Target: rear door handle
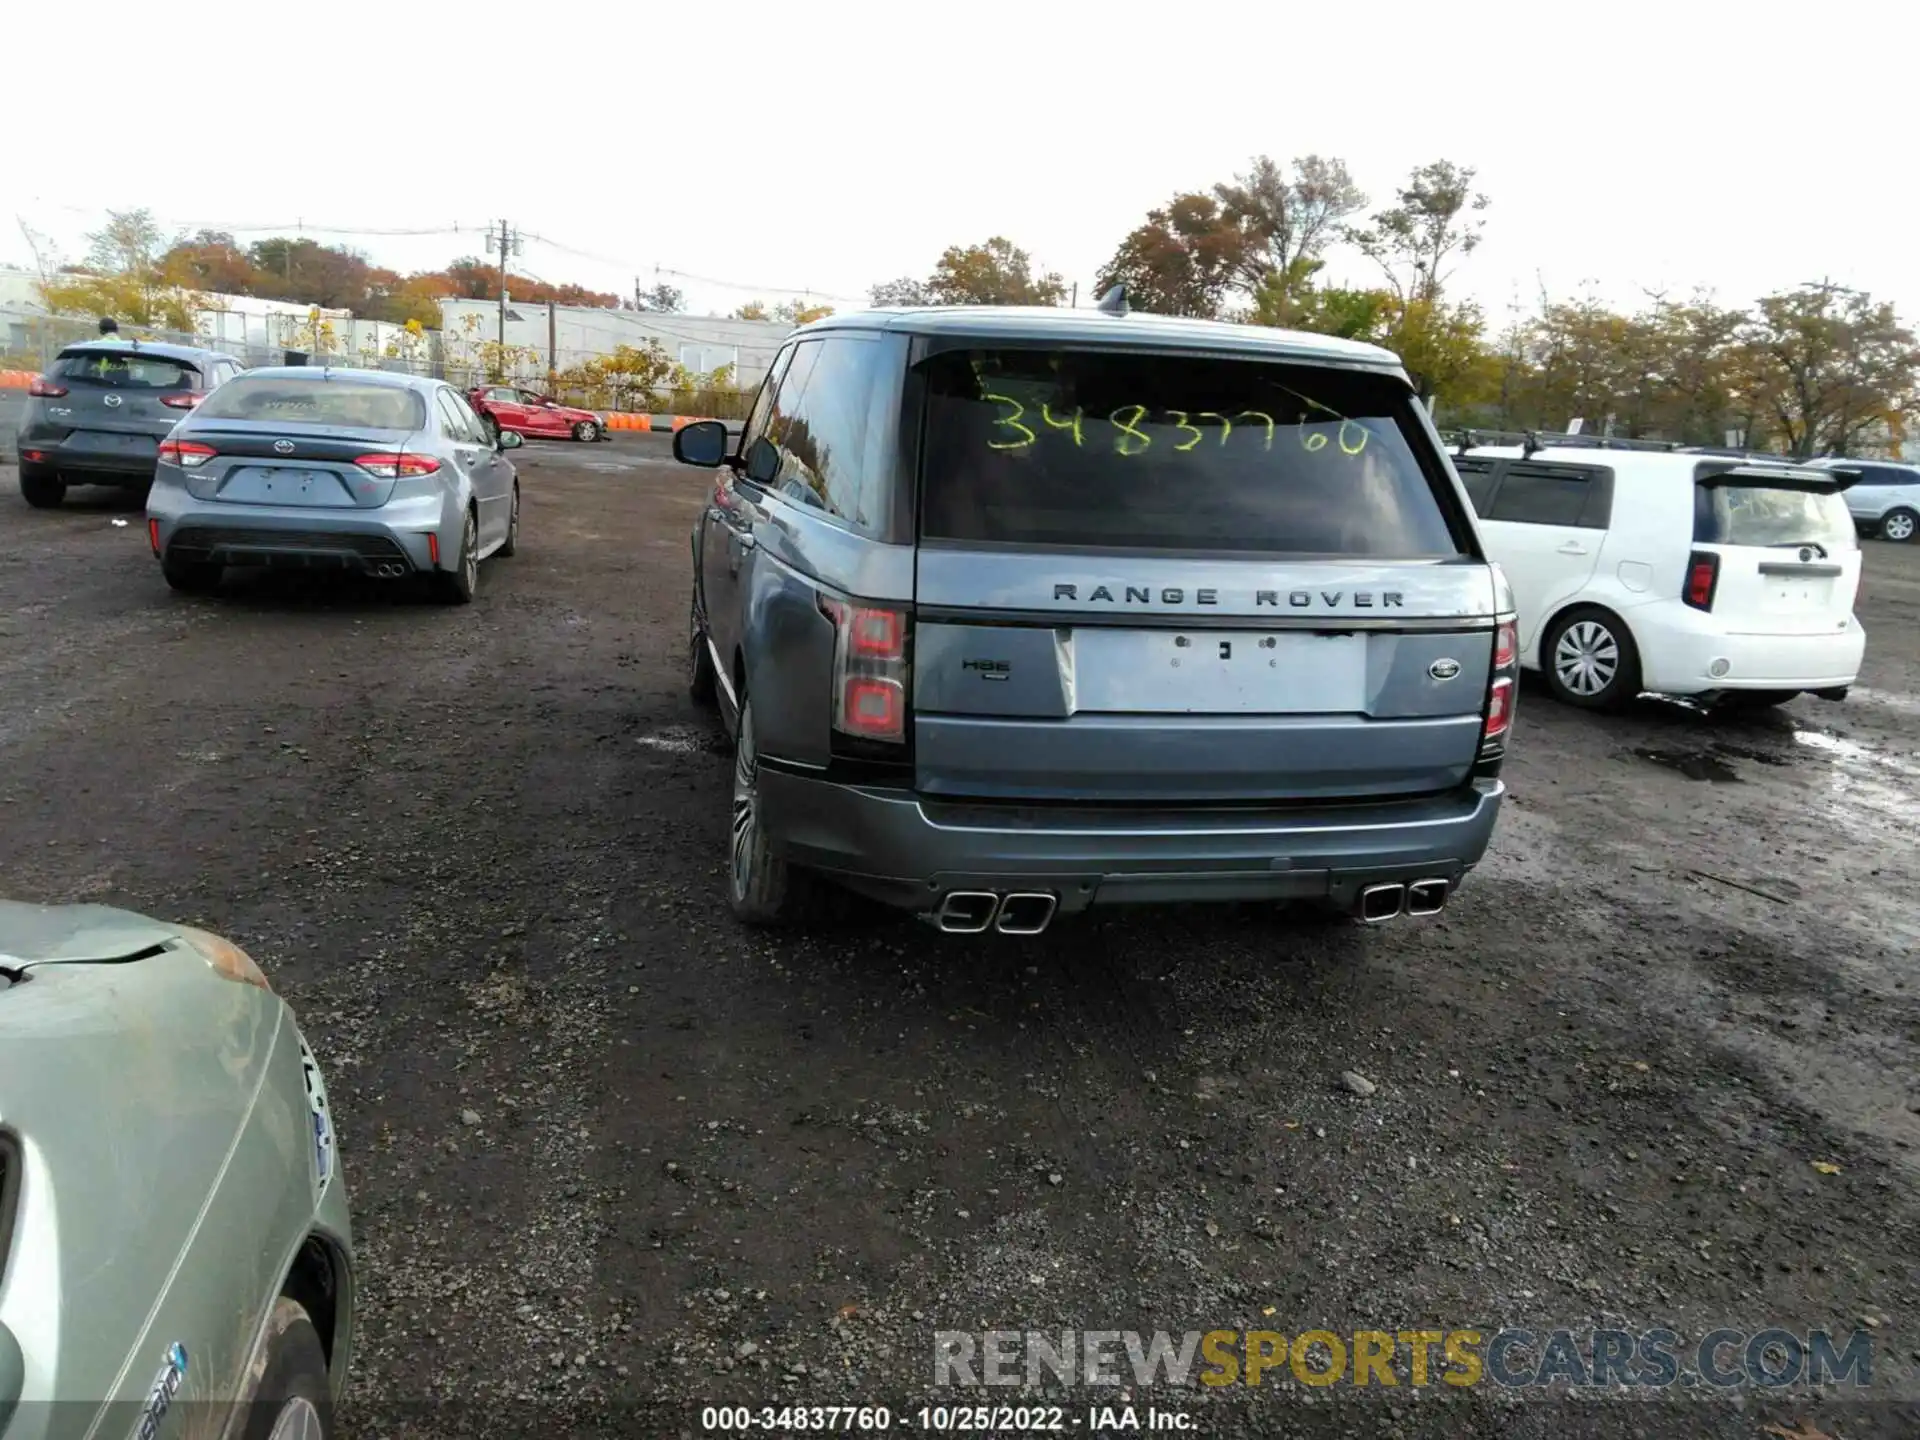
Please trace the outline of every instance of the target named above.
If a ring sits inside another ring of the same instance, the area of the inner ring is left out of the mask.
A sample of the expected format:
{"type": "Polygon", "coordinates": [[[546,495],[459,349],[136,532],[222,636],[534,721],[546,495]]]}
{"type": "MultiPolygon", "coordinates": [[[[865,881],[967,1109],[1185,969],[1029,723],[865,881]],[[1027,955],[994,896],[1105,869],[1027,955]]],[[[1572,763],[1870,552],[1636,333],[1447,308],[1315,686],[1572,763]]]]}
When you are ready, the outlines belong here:
{"type": "Polygon", "coordinates": [[[758,539],[750,533],[741,533],[736,536],[739,548],[744,551],[756,548],[758,539]]]}
{"type": "Polygon", "coordinates": [[[1576,542],[1569,542],[1558,547],[1558,553],[1568,555],[1584,555],[1589,553],[1586,547],[1576,542]]]}

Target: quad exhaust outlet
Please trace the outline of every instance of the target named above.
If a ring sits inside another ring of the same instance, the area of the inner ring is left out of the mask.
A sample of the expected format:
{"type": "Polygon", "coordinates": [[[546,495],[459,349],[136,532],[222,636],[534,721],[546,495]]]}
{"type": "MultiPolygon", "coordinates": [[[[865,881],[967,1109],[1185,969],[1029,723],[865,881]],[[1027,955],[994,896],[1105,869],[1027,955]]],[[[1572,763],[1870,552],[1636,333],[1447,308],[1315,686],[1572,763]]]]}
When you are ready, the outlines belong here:
{"type": "Polygon", "coordinates": [[[1450,898],[1451,882],[1445,878],[1436,877],[1407,882],[1388,882],[1367,886],[1360,893],[1354,907],[1354,915],[1364,924],[1382,924],[1404,915],[1418,918],[1440,914],[1450,898]]]}
{"type": "Polygon", "coordinates": [[[1012,892],[1003,895],[995,892],[957,890],[947,893],[932,918],[938,929],[948,933],[983,933],[992,928],[1009,935],[1037,935],[1048,927],[1057,909],[1057,896],[1043,892],[1012,892]]]}

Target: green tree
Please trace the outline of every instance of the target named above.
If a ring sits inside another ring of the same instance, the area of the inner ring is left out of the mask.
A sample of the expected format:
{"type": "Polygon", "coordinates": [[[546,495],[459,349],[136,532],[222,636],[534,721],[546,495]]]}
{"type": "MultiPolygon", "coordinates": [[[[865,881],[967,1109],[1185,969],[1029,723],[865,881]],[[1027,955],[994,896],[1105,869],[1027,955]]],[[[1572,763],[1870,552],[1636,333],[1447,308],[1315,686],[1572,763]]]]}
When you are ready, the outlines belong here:
{"type": "Polygon", "coordinates": [[[836,313],[831,305],[813,304],[801,299],[794,299],[782,303],[774,308],[771,318],[797,327],[808,324],[836,313]]]}
{"type": "Polygon", "coordinates": [[[753,300],[735,310],[731,318],[742,320],[767,321],[772,318],[766,303],[760,300],[753,300]]]}
{"type": "Polygon", "coordinates": [[[871,304],[876,307],[903,306],[919,306],[929,303],[928,284],[909,277],[900,277],[872,286],[870,292],[871,304]]]}
{"type": "Polygon", "coordinates": [[[86,268],[55,275],[37,284],[43,301],[52,313],[98,315],[138,326],[190,331],[194,328],[195,297],[169,281],[162,273],[160,261],[169,246],[148,210],[109,211],[106,226],[88,234],[89,249],[86,268]]]}
{"type": "Polygon", "coordinates": [[[1752,412],[1764,419],[1792,455],[1851,452],[1878,427],[1893,425],[1920,400],[1920,356],[1913,334],[1899,323],[1892,304],[1874,301],[1868,293],[1829,285],[1806,285],[1762,298],[1739,336],[1736,383],[1752,412]]]}
{"type": "Polygon", "coordinates": [[[222,294],[248,295],[253,293],[260,276],[246,253],[231,234],[203,229],[190,238],[178,240],[158,259],[157,268],[164,281],[186,288],[222,294]]]}
{"type": "Polygon", "coordinates": [[[1048,272],[1035,276],[1030,254],[997,235],[978,245],[949,247],[941,256],[925,286],[926,297],[936,304],[1022,305],[1055,306],[1065,297],[1067,288],[1058,273],[1048,272]]]}
{"type": "Polygon", "coordinates": [[[1213,192],[1227,221],[1245,227],[1248,241],[1241,262],[1238,283],[1250,293],[1257,291],[1271,274],[1298,274],[1302,267],[1317,261],[1340,235],[1343,222],[1366,207],[1367,197],[1354,182],[1343,160],[1312,154],[1293,160],[1291,175],[1265,154],[1254,158],[1248,171],[1229,184],[1216,184],[1213,192]]]}
{"type": "Polygon", "coordinates": [[[681,290],[663,281],[643,292],[636,293],[633,308],[637,310],[664,313],[683,313],[685,308],[685,297],[681,290]]]}
{"type": "Polygon", "coordinates": [[[1454,261],[1471,254],[1480,242],[1484,221],[1478,218],[1490,205],[1488,197],[1472,190],[1476,170],[1441,159],[1415,168],[1392,206],[1376,214],[1368,225],[1349,231],[1350,240],[1381,267],[1391,288],[1404,301],[1439,300],[1454,261]]]}
{"type": "Polygon", "coordinates": [[[1150,211],[1145,222],[1123,239],[1112,258],[1099,270],[1096,287],[1103,292],[1115,284],[1125,284],[1133,307],[1156,313],[1211,318],[1217,316],[1228,290],[1244,276],[1250,253],[1261,243],[1248,220],[1235,217],[1213,196],[1192,193],[1176,195],[1166,206],[1150,211]]]}

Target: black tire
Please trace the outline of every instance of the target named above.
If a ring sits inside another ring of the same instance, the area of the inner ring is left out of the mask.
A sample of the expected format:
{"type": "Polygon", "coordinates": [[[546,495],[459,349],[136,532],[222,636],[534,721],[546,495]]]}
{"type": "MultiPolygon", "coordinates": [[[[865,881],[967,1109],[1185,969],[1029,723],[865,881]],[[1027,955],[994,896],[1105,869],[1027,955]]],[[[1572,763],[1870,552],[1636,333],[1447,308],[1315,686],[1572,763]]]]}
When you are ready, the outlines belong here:
{"type": "Polygon", "coordinates": [[[282,1421],[304,1412],[308,1424],[290,1433],[330,1440],[334,1433],[332,1396],[325,1350],[306,1309],[288,1297],[278,1298],[268,1323],[264,1366],[256,1393],[238,1433],[240,1440],[269,1440],[282,1421]]]}
{"type": "Polygon", "coordinates": [[[56,472],[23,466],[20,471],[19,482],[21,493],[27,503],[35,508],[57,508],[62,504],[66,489],[56,472]]]}
{"type": "Polygon", "coordinates": [[[1575,707],[1599,711],[1619,709],[1632,702],[1640,692],[1641,670],[1637,650],[1627,626],[1615,614],[1597,607],[1578,607],[1557,617],[1541,641],[1540,660],[1545,683],[1555,699],[1575,707]],[[1561,655],[1562,641],[1569,641],[1570,655],[1561,655]]]}
{"type": "Polygon", "coordinates": [[[1920,529],[1920,515],[1911,509],[1900,507],[1888,512],[1878,521],[1877,532],[1881,538],[1898,543],[1911,543],[1920,529]]]}
{"type": "Polygon", "coordinates": [[[193,561],[168,558],[162,560],[163,575],[168,585],[177,592],[190,595],[207,595],[217,590],[222,579],[224,568],[220,563],[205,561],[193,561]]]}
{"type": "Polygon", "coordinates": [[[690,601],[687,648],[685,660],[686,678],[689,695],[696,705],[712,708],[717,696],[717,677],[699,613],[697,586],[690,601]]]}
{"type": "Polygon", "coordinates": [[[438,572],[435,576],[441,599],[447,604],[462,605],[471,603],[477,591],[478,567],[477,551],[478,547],[477,522],[471,509],[466,516],[460,553],[454,570],[450,572],[438,572]]]}
{"type": "Polygon", "coordinates": [[[773,853],[759,818],[757,795],[758,763],[755,749],[751,698],[743,697],[736,738],[729,837],[728,884],[730,908],[739,920],[758,927],[793,926],[809,916],[813,895],[812,878],[773,853]]]}
{"type": "Polygon", "coordinates": [[[517,553],[518,534],[520,521],[520,491],[516,480],[512,490],[509,526],[506,538],[495,553],[502,557],[511,557],[517,553]]]}
{"type": "Polygon", "coordinates": [[[573,437],[576,441],[587,443],[595,442],[599,437],[599,426],[593,421],[583,421],[575,424],[572,431],[573,437]]]}

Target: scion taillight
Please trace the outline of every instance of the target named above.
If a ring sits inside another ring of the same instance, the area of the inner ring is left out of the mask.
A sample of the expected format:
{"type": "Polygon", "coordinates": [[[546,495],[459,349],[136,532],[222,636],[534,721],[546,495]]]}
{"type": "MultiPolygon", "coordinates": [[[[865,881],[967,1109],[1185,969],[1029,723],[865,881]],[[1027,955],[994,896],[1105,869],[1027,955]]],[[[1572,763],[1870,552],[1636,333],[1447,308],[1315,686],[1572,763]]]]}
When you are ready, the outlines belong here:
{"type": "Polygon", "coordinates": [[[1688,606],[1703,611],[1711,611],[1716,591],[1719,568],[1719,557],[1717,553],[1693,552],[1689,558],[1684,589],[1682,598],[1688,606]]]}
{"type": "Polygon", "coordinates": [[[185,468],[196,468],[217,455],[215,448],[197,442],[168,439],[161,442],[158,448],[158,459],[185,468]]]}
{"type": "Polygon", "coordinates": [[[414,477],[435,473],[440,469],[440,462],[432,456],[389,453],[374,453],[356,457],[353,464],[378,477],[391,479],[414,477]]]}
{"type": "Polygon", "coordinates": [[[28,394],[34,397],[57,398],[66,396],[69,392],[67,388],[56,384],[43,375],[30,380],[28,394]]]}
{"type": "Polygon", "coordinates": [[[836,633],[833,672],[834,728],[843,734],[865,740],[899,744],[906,740],[908,617],[900,611],[856,604],[822,595],[818,601],[822,613],[834,623],[836,633]]]}

